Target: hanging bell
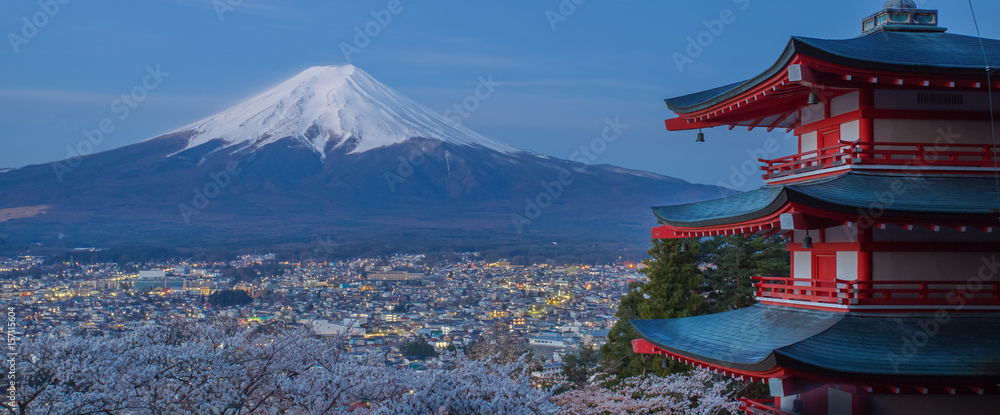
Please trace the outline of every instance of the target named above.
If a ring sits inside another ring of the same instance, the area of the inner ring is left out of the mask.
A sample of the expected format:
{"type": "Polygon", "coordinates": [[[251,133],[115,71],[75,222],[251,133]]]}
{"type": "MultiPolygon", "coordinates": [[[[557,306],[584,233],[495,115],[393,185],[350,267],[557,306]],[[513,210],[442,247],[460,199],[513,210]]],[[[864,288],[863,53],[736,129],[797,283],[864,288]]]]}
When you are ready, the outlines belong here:
{"type": "Polygon", "coordinates": [[[803,249],[813,249],[813,240],[809,234],[807,230],[807,235],[804,237],[803,242],[803,249]]]}
{"type": "Polygon", "coordinates": [[[810,105],[814,105],[819,103],[819,98],[817,93],[814,90],[809,93],[808,100],[808,104],[810,105]]]}
{"type": "Polygon", "coordinates": [[[704,143],[705,141],[705,136],[702,130],[699,130],[696,140],[697,143],[704,143]]]}

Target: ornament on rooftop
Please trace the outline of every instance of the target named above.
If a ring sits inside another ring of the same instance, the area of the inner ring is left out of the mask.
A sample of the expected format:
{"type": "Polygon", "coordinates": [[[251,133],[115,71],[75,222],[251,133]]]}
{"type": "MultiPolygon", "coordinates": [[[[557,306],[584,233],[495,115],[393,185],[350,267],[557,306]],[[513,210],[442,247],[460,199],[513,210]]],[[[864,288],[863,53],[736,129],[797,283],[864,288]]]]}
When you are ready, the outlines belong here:
{"type": "Polygon", "coordinates": [[[914,0],[890,0],[885,2],[883,10],[863,19],[863,34],[868,34],[877,30],[908,32],[942,32],[947,30],[938,26],[938,10],[920,9],[914,0]]]}

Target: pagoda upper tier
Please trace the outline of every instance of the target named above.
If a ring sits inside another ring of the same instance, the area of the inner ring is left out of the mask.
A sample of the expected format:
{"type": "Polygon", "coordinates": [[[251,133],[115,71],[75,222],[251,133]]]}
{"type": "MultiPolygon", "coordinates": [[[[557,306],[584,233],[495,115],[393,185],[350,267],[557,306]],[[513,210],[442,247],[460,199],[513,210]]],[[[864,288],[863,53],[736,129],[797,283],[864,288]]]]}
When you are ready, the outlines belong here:
{"type": "Polygon", "coordinates": [[[1000,115],[1000,93],[991,98],[990,87],[1000,90],[1000,71],[987,69],[991,61],[1000,64],[1000,41],[947,33],[937,25],[937,11],[889,8],[882,11],[888,21],[872,15],[881,22],[856,39],[828,40],[793,36],[776,64],[752,79],[693,94],[667,99],[666,103],[679,117],[665,121],[668,131],[705,129],[711,127],[785,129],[799,138],[799,153],[763,162],[763,177],[770,183],[779,183],[850,170],[876,170],[886,172],[904,172],[912,170],[993,174],[997,160],[990,120],[1000,115]]]}
{"type": "MultiPolygon", "coordinates": [[[[801,37],[792,37],[778,61],[765,71],[751,79],[696,93],[665,100],[669,108],[680,117],[666,121],[668,129],[674,131],[723,126],[737,126],[792,129],[803,124],[795,112],[807,106],[808,95],[815,90],[821,98],[843,92],[874,89],[928,91],[987,91],[987,74],[983,48],[989,61],[1000,63],[1000,40],[984,39],[982,48],[978,37],[945,33],[921,33],[883,31],[844,40],[832,40],[801,37]]],[[[993,69],[993,88],[1000,88],[1000,71],[993,69]]],[[[941,108],[947,111],[958,112],[967,108],[941,108]]],[[[987,115],[987,105],[979,108],[987,115]]]]}

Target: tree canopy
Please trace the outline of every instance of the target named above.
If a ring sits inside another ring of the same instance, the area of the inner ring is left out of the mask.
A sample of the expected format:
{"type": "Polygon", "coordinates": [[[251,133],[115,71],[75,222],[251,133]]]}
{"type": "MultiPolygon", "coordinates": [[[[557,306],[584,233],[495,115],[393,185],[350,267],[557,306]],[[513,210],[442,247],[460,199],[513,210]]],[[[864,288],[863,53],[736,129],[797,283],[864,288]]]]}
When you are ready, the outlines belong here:
{"type": "Polygon", "coordinates": [[[424,341],[415,340],[410,342],[403,342],[400,346],[401,351],[404,356],[422,358],[437,356],[438,354],[432,345],[424,341]]]}
{"type": "Polygon", "coordinates": [[[249,304],[253,302],[253,300],[247,292],[242,290],[219,290],[209,295],[208,300],[210,304],[219,307],[229,307],[249,304]]]}
{"type": "Polygon", "coordinates": [[[618,321],[609,333],[607,344],[601,348],[605,370],[622,378],[647,375],[665,376],[688,367],[656,355],[641,355],[633,352],[631,342],[637,335],[629,320],[634,319],[664,319],[681,318],[726,311],[753,305],[755,301],[752,277],[757,275],[774,276],[789,276],[788,254],[782,238],[727,236],[694,240],[655,240],[644,263],[647,267],[641,271],[648,279],[647,283],[633,282],[623,299],[616,315],[618,321]]]}

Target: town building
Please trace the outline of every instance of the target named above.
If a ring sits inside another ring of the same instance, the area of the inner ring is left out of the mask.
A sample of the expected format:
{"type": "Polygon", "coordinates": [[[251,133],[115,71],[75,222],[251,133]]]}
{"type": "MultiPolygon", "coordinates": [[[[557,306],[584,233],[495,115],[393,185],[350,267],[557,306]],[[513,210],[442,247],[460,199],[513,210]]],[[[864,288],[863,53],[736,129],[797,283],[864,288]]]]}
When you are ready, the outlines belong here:
{"type": "Polygon", "coordinates": [[[419,281],[424,277],[424,273],[403,271],[373,271],[368,274],[368,279],[372,281],[419,281]]]}

